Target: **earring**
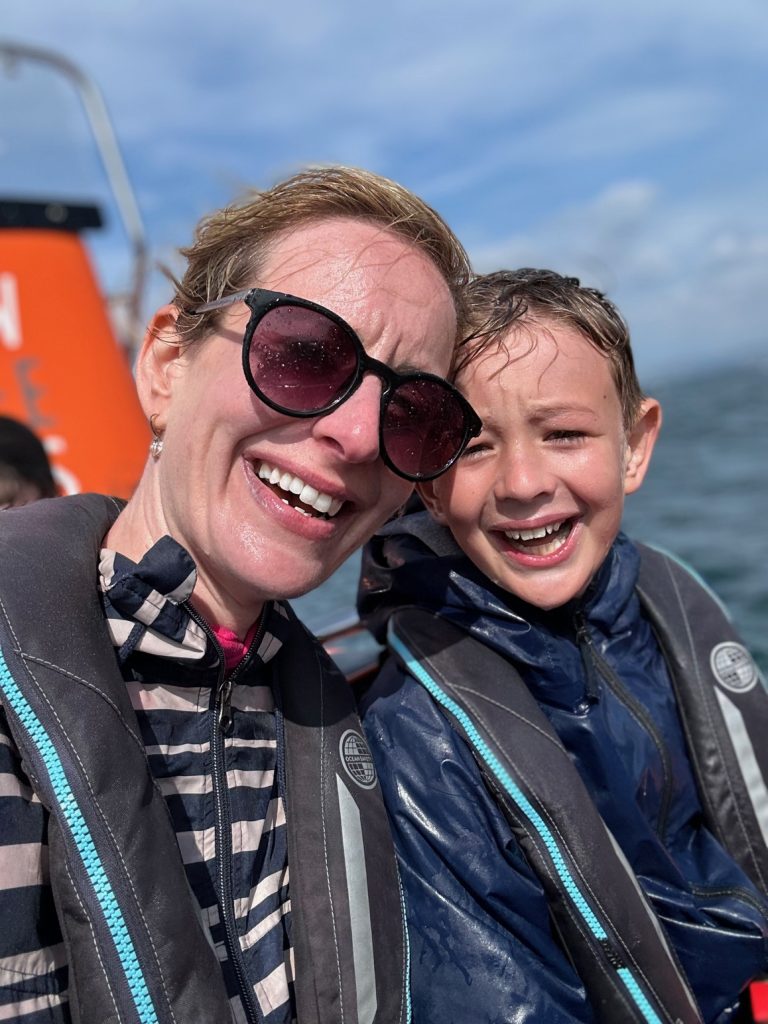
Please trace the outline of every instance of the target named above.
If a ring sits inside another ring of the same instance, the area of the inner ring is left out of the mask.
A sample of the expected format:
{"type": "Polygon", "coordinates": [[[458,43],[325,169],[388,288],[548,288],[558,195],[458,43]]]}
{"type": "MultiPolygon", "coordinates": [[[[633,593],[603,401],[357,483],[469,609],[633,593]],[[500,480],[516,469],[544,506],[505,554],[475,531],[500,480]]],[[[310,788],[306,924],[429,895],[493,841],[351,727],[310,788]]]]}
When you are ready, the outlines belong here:
{"type": "Polygon", "coordinates": [[[153,434],[153,439],[150,444],[149,449],[151,457],[155,460],[159,459],[162,452],[164,444],[162,435],[158,430],[155,424],[158,414],[151,414],[149,424],[153,434]]]}

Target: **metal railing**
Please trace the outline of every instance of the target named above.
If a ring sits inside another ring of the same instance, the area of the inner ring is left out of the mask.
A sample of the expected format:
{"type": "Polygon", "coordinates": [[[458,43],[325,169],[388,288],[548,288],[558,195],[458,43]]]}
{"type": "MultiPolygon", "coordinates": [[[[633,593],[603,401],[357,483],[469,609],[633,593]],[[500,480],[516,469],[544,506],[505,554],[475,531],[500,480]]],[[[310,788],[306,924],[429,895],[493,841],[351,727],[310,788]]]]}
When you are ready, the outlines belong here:
{"type": "Polygon", "coordinates": [[[105,173],[130,246],[132,258],[132,278],[125,302],[128,337],[141,337],[142,325],[142,305],[147,275],[148,253],[144,228],[140,213],[104,100],[98,88],[74,63],[54,52],[22,44],[0,41],[0,65],[10,74],[17,64],[24,61],[44,65],[64,75],[75,87],[88,120],[105,173]]]}

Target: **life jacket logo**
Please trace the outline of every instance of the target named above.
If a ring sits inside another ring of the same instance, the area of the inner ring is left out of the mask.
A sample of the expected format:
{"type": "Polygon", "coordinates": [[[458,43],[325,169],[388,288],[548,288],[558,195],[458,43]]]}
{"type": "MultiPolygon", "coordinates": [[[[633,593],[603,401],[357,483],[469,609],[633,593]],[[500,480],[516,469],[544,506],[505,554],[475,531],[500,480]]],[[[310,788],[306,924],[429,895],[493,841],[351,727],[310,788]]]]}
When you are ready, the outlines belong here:
{"type": "Polygon", "coordinates": [[[734,642],[723,642],[713,648],[710,657],[710,664],[713,673],[720,684],[733,692],[742,693],[749,691],[756,683],[758,678],[757,667],[750,654],[742,645],[734,642]]]}
{"type": "Polygon", "coordinates": [[[364,738],[360,733],[350,729],[345,731],[340,740],[339,749],[342,762],[351,779],[358,785],[365,789],[371,789],[376,785],[377,777],[372,755],[364,738]]]}

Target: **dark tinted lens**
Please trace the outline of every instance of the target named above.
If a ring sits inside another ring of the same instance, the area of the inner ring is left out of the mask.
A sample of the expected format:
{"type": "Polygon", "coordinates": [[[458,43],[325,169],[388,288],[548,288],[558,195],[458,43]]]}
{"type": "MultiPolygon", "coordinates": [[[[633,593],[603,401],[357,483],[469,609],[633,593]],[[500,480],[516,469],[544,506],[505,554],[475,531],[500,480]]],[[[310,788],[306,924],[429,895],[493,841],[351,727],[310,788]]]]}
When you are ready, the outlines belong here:
{"type": "Polygon", "coordinates": [[[349,385],[356,372],[358,359],[355,343],[347,331],[318,311],[290,305],[282,305],[268,311],[257,324],[250,342],[249,368],[256,387],[266,399],[288,411],[303,413],[314,413],[327,410],[349,385]]]}
{"type": "Polygon", "coordinates": [[[386,407],[382,428],[383,443],[390,461],[402,472],[413,478],[427,478],[437,474],[446,467],[457,455],[465,435],[465,419],[464,410],[452,389],[443,382],[430,380],[405,381],[395,388],[386,407]]]}

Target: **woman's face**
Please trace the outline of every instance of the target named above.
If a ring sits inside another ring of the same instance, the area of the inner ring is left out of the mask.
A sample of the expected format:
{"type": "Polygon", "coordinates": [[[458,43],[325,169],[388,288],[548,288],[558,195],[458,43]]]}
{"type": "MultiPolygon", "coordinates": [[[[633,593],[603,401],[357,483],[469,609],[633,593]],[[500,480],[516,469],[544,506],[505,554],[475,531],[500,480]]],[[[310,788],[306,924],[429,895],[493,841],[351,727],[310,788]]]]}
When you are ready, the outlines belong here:
{"type": "MultiPolygon", "coordinates": [[[[170,316],[160,341],[145,342],[137,373],[146,415],[155,414],[164,434],[163,454],[149,468],[144,512],[153,540],[167,532],[188,549],[199,567],[194,601],[215,624],[250,624],[264,599],[300,595],[322,582],[406,500],[413,485],[391,473],[378,455],[380,380],[369,374],[349,400],[325,416],[309,419],[290,418],[267,407],[248,388],[241,365],[241,343],[250,310],[240,303],[223,310],[216,333],[184,350],[177,346],[170,316]],[[314,504],[338,510],[332,517],[313,508],[297,508],[294,493],[307,485],[320,493],[314,504]],[[277,470],[282,480],[272,485],[277,470]]],[[[257,285],[312,300],[336,312],[355,329],[370,355],[398,370],[418,369],[444,375],[449,368],[456,331],[455,310],[447,285],[432,262],[406,241],[378,227],[350,219],[334,219],[305,225],[279,237],[273,246],[257,285]]]]}

